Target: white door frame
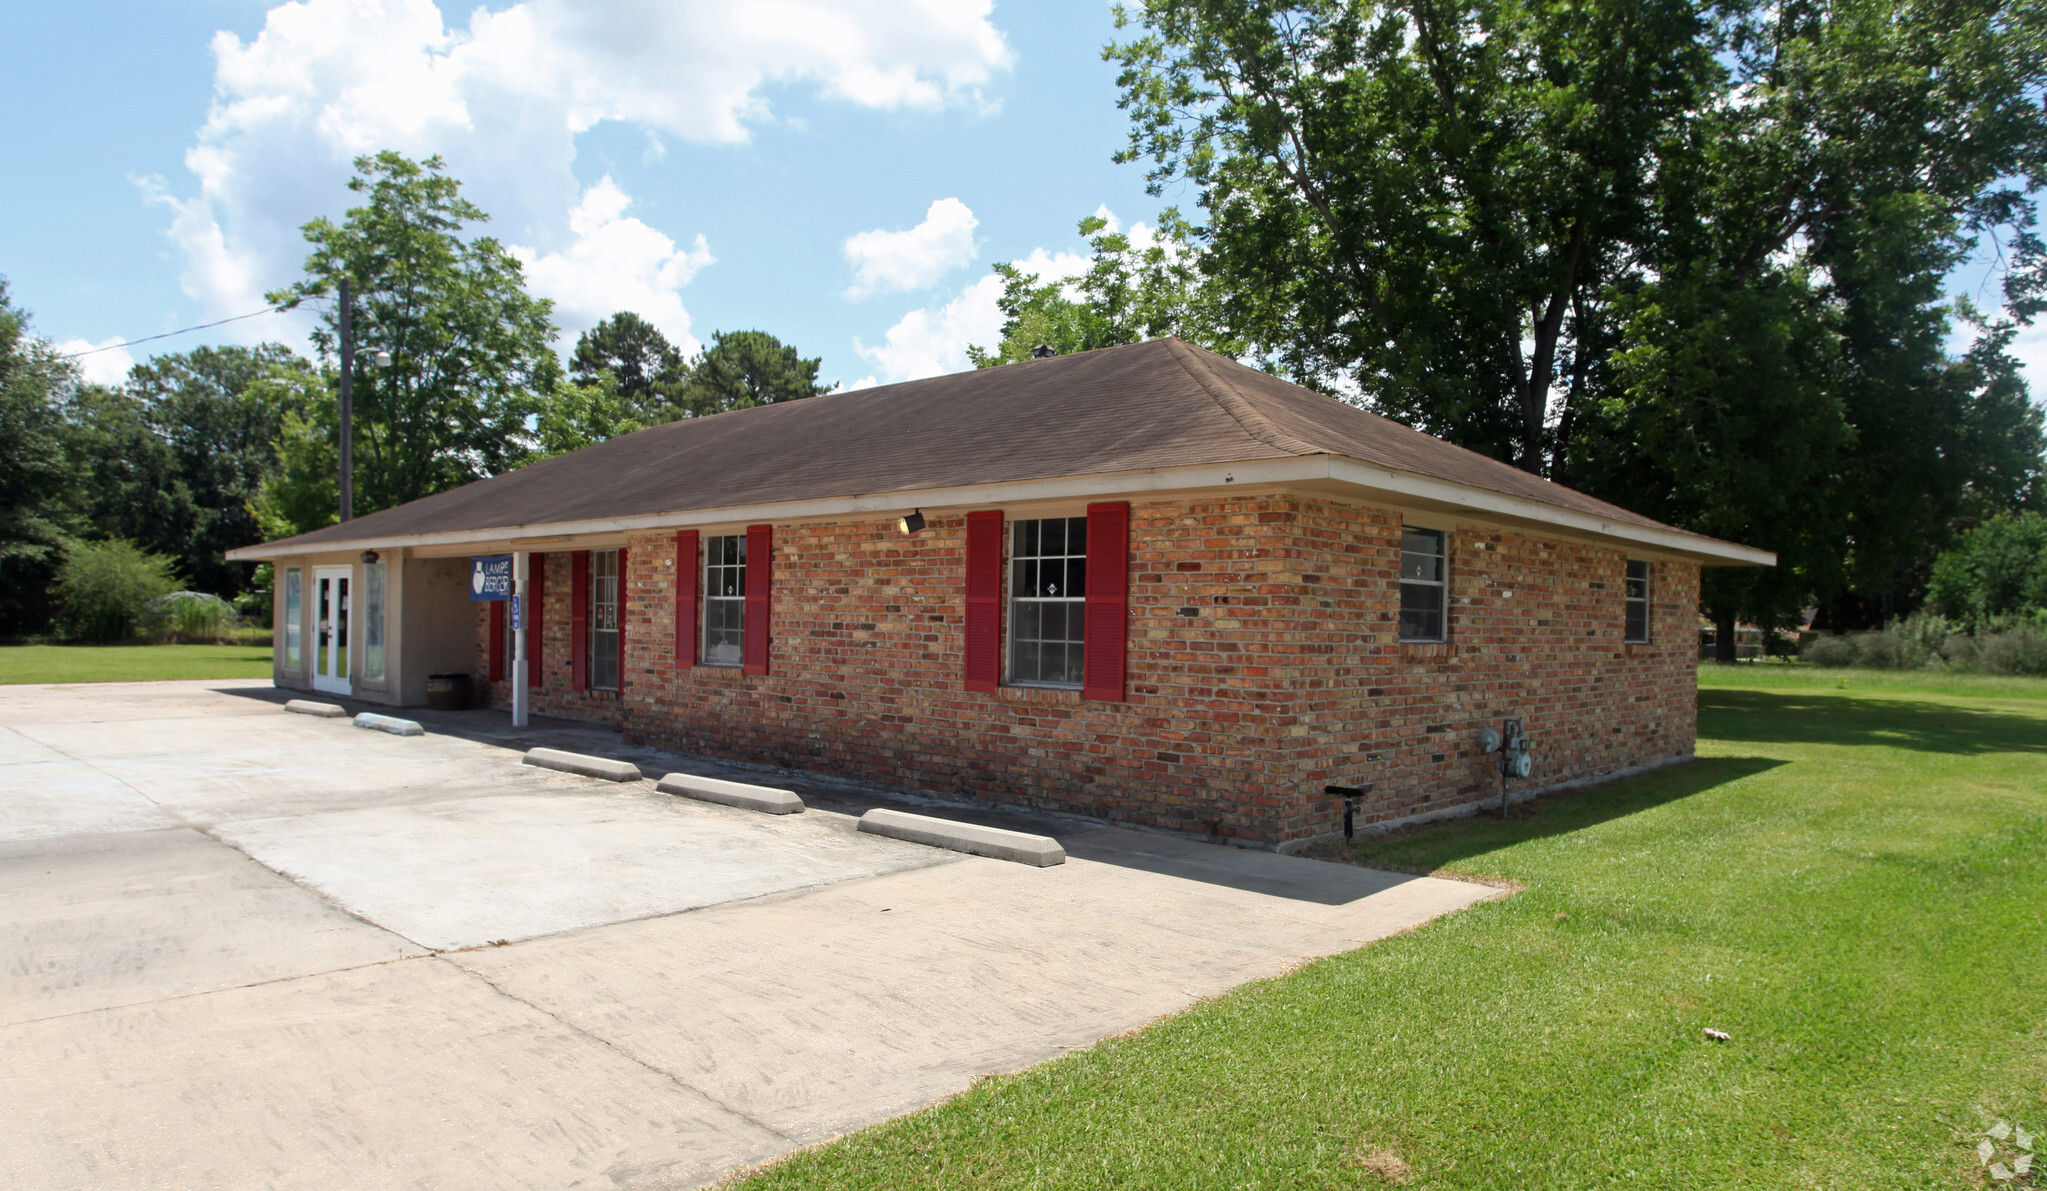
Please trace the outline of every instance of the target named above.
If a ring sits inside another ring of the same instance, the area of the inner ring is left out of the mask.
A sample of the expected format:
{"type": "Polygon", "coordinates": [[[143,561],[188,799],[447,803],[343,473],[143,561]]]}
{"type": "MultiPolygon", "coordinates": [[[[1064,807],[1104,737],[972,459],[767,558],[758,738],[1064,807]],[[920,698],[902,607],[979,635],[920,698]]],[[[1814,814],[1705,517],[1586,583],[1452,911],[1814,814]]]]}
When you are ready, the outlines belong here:
{"type": "Polygon", "coordinates": [[[353,566],[314,566],[312,608],[314,615],[312,682],[314,689],[346,696],[351,694],[350,671],[351,636],[353,627],[353,566]]]}

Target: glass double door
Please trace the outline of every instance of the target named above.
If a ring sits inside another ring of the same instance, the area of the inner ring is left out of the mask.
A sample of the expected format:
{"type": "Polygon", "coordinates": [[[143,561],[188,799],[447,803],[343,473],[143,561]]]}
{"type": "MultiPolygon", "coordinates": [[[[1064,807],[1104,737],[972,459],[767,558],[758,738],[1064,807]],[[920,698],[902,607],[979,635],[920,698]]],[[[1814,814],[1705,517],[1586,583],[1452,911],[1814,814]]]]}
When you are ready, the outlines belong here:
{"type": "Polygon", "coordinates": [[[315,567],[313,687],[317,690],[346,695],[350,694],[349,667],[350,592],[352,567],[315,567]]]}

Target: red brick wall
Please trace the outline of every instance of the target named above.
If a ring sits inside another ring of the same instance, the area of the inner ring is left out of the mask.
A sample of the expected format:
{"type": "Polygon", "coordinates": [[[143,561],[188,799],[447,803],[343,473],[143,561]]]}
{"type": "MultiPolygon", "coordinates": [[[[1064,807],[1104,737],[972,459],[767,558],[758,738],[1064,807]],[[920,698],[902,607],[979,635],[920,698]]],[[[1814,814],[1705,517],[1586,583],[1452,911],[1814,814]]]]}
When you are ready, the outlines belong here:
{"type": "Polygon", "coordinates": [[[1133,504],[1128,703],[1084,703],[1077,692],[1018,688],[971,694],[962,685],[964,518],[935,519],[913,539],[881,521],[776,526],[771,674],[751,677],[734,668],[674,666],[674,534],[637,534],[630,540],[624,697],[568,691],[568,555],[552,555],[547,583],[545,678],[535,712],[623,720],[628,739],[684,750],[828,772],[906,787],[1277,845],[1338,829],[1342,807],[1322,786],[1374,784],[1363,821],[1393,820],[1498,797],[1497,760],[1478,751],[1477,730],[1510,715],[1525,719],[1535,744],[1536,777],[1515,787],[1543,787],[1689,754],[1693,743],[1696,566],[1659,562],[1654,572],[1652,645],[1622,645],[1624,556],[1620,551],[1436,520],[1450,535],[1451,642],[1405,647],[1397,641],[1399,513],[1333,501],[1278,494],[1234,499],[1181,499],[1133,504]]]}
{"type": "MultiPolygon", "coordinates": [[[[529,689],[529,710],[534,714],[617,723],[623,717],[618,693],[592,690],[576,691],[571,688],[571,663],[570,600],[572,556],[566,552],[533,555],[528,566],[545,565],[543,588],[544,605],[540,631],[541,671],[538,687],[529,689]]],[[[475,674],[485,677],[489,675],[490,605],[479,601],[477,619],[478,660],[475,674]]],[[[506,708],[511,707],[513,666],[510,648],[505,649],[505,681],[482,683],[489,705],[506,708]]]]}

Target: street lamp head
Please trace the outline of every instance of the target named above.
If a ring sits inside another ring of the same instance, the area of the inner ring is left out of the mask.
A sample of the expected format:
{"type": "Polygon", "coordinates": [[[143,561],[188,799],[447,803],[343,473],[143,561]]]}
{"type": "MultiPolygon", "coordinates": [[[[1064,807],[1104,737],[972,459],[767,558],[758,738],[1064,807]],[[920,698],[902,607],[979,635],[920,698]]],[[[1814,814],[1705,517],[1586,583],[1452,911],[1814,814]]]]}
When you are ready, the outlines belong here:
{"type": "Polygon", "coordinates": [[[385,350],[380,350],[375,353],[375,362],[378,367],[389,367],[392,361],[392,357],[390,352],[385,350]]]}

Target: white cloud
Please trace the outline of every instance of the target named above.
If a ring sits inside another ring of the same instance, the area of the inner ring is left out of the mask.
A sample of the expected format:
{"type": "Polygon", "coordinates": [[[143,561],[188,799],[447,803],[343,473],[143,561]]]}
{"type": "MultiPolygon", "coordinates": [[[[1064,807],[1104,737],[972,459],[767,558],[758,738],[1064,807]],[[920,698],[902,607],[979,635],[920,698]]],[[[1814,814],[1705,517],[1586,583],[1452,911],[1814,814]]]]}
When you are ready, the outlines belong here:
{"type": "Polygon", "coordinates": [[[81,338],[68,339],[51,345],[59,355],[70,355],[91,351],[95,354],[78,356],[74,363],[79,367],[82,380],[92,384],[115,385],[123,383],[134,364],[133,354],[124,347],[111,347],[124,341],[117,335],[94,343],[81,338]]]}
{"type": "Polygon", "coordinates": [[[1001,278],[991,273],[973,284],[949,303],[910,311],[887,331],[882,344],[870,348],[856,338],[853,347],[890,383],[958,372],[970,365],[965,349],[970,344],[988,346],[999,341],[1003,318],[995,302],[1003,290],[1001,278]]]}
{"type": "Polygon", "coordinates": [[[2038,323],[2024,330],[2014,339],[2010,351],[2019,362],[2031,396],[2036,403],[2047,403],[2047,323],[2038,323]]]}
{"type": "Polygon", "coordinates": [[[691,332],[691,319],[678,293],[699,270],[714,261],[702,234],[688,250],[679,249],[673,239],[625,213],[631,199],[607,174],[587,190],[568,218],[574,241],[561,252],[542,255],[521,246],[512,249],[525,268],[531,290],[556,302],[556,321],[567,339],[619,310],[631,310],[653,323],[687,356],[701,346],[691,332]]]}
{"type": "MultiPolygon", "coordinates": [[[[910,311],[886,332],[883,342],[870,348],[856,338],[854,350],[876,368],[878,375],[890,383],[958,372],[970,366],[966,348],[971,345],[992,349],[1000,343],[1004,318],[997,303],[1003,289],[1002,278],[992,273],[974,282],[950,301],[910,311]]],[[[1038,275],[1040,281],[1071,280],[1086,272],[1090,258],[1073,252],[1051,252],[1038,248],[1012,263],[1025,273],[1038,275]]]]}
{"type": "Polygon", "coordinates": [[[956,197],[933,201],[920,225],[904,231],[871,230],[855,234],[846,240],[843,253],[854,268],[854,284],[847,292],[848,298],[860,298],[877,293],[928,288],[949,272],[970,262],[976,256],[972,233],[979,224],[970,209],[956,197]]]}
{"type": "MultiPolygon", "coordinates": [[[[146,197],[170,211],[169,236],[186,257],[180,284],[214,318],[260,308],[261,293],[294,279],[307,252],[298,227],[316,214],[338,215],[353,156],[387,147],[414,156],[441,153],[469,196],[495,216],[493,231],[502,241],[526,245],[536,266],[556,261],[564,296],[605,305],[570,284],[597,285],[607,269],[641,300],[668,301],[683,275],[709,258],[699,250],[663,253],[659,231],[615,213],[587,230],[571,226],[571,212],[590,215],[591,191],[580,191],[573,170],[577,135],[606,119],[639,124],[654,156],[664,136],[704,143],[744,142],[752,127],[777,118],[764,92],[773,87],[807,86],[829,99],[878,110],[982,104],[980,89],[1011,64],[1012,54],[990,19],[991,0],[684,0],[680,3],[596,5],[567,0],[522,0],[494,11],[478,6],[464,25],[447,23],[433,0],[296,0],[273,7],[253,40],[217,33],[214,105],[185,158],[195,189],[176,194],[156,180],[142,183],[146,197]],[[612,257],[636,242],[629,264],[612,257]]],[[[678,299],[665,317],[686,319],[678,299]]],[[[236,329],[255,337],[276,327],[236,329]]]]}

